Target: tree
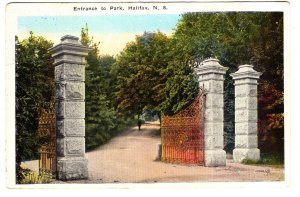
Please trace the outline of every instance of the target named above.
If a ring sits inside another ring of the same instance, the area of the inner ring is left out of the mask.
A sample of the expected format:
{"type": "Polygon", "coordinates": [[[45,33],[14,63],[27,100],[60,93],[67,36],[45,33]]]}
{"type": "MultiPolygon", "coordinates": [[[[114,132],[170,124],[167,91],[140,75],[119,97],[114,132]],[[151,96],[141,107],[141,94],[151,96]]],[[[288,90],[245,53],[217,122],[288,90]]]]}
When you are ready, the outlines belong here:
{"type": "Polygon", "coordinates": [[[115,110],[114,97],[114,88],[113,83],[115,76],[111,74],[111,66],[115,63],[115,59],[111,56],[107,55],[100,55],[99,46],[100,43],[95,43],[92,37],[90,37],[87,25],[85,28],[82,28],[81,35],[81,42],[90,48],[87,58],[87,63],[85,76],[86,82],[85,80],[86,102],[85,108],[86,132],[86,149],[90,150],[104,143],[110,139],[119,132],[125,127],[132,123],[132,121],[119,116],[115,110]]]}
{"type": "Polygon", "coordinates": [[[29,160],[38,158],[38,149],[43,142],[37,134],[39,113],[42,108],[48,108],[53,104],[54,78],[54,71],[53,62],[49,50],[53,45],[53,43],[40,36],[35,36],[31,31],[29,38],[19,41],[18,37],[16,37],[16,112],[16,158],[17,182],[20,181],[22,173],[21,172],[20,163],[25,160],[29,160]]]}
{"type": "Polygon", "coordinates": [[[128,43],[126,47],[117,58],[117,62],[113,66],[112,72],[117,76],[116,94],[117,102],[117,107],[120,112],[140,115],[144,111],[153,111],[161,112],[165,114],[171,114],[175,113],[184,107],[194,99],[197,93],[198,89],[197,81],[194,75],[191,74],[192,70],[179,63],[172,60],[175,51],[173,50],[174,46],[171,39],[161,32],[151,33],[146,31],[143,35],[137,36],[134,42],[128,43]]]}
{"type": "Polygon", "coordinates": [[[168,46],[169,38],[160,32],[154,33],[145,32],[142,36],[136,36],[135,42],[128,43],[126,47],[117,58],[117,62],[113,66],[112,72],[117,78],[116,93],[117,103],[117,107],[120,112],[139,115],[142,113],[144,109],[153,109],[161,102],[163,95],[162,89],[166,81],[166,75],[164,75],[164,69],[166,69],[168,64],[168,58],[166,55],[168,52],[168,46]]]}
{"type": "MultiPolygon", "coordinates": [[[[266,135],[275,132],[274,128],[261,126],[263,121],[273,125],[275,118],[277,121],[277,133],[281,133],[278,140],[282,139],[283,133],[283,41],[283,14],[279,12],[275,13],[268,12],[259,12],[255,13],[189,13],[183,15],[177,26],[173,38],[175,43],[177,54],[173,58],[187,65],[196,60],[200,61],[210,57],[217,57],[224,66],[229,67],[228,73],[236,72],[238,64],[252,63],[258,71],[264,72],[261,78],[262,83],[259,89],[259,123],[259,133],[265,133],[266,135]],[[272,99],[263,99],[266,103],[262,103],[262,98],[268,98],[269,92],[277,92],[276,97],[274,94],[272,99]],[[273,90],[266,91],[269,87],[273,90]],[[261,128],[266,128],[263,132],[261,128]]],[[[231,151],[234,146],[233,135],[234,137],[234,88],[232,79],[227,74],[225,81],[225,93],[224,98],[225,106],[225,134],[227,143],[225,147],[227,151],[231,151]]],[[[267,150],[260,146],[262,152],[267,150]]],[[[278,143],[275,143],[271,146],[275,147],[278,143]]],[[[281,147],[283,151],[282,143],[279,143],[281,147]]],[[[260,142],[260,145],[267,143],[260,142]]],[[[265,140],[260,137],[259,140],[265,140]]]]}

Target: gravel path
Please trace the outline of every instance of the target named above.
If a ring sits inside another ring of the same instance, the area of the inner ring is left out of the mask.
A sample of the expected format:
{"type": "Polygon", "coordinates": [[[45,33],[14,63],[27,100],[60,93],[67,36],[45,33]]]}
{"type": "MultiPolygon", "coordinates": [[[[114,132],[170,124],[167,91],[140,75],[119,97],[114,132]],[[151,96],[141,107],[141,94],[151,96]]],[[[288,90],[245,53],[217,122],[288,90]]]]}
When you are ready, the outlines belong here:
{"type": "Polygon", "coordinates": [[[232,162],[232,160],[227,160],[227,167],[207,167],[192,165],[173,164],[155,161],[160,141],[159,130],[159,126],[158,122],[152,122],[143,125],[141,131],[138,131],[137,126],[127,130],[120,135],[114,138],[104,145],[92,151],[87,153],[89,174],[89,180],[77,181],[71,181],[74,183],[143,183],[166,182],[192,182],[225,181],[284,181],[284,170],[280,168],[237,164],[232,162]]]}

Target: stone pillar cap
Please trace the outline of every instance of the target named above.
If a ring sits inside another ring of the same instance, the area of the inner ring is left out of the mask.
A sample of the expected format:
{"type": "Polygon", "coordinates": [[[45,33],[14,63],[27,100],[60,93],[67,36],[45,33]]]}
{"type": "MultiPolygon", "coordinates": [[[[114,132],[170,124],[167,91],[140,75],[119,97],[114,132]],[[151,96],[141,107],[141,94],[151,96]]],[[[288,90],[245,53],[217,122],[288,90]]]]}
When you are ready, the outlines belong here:
{"type": "Polygon", "coordinates": [[[219,60],[215,58],[209,58],[205,60],[200,63],[199,67],[212,65],[217,66],[223,66],[219,64],[219,60]]]}
{"type": "Polygon", "coordinates": [[[62,43],[76,43],[81,44],[77,41],[79,41],[79,38],[75,36],[70,35],[66,35],[64,36],[60,39],[62,43]]]}
{"type": "Polygon", "coordinates": [[[219,64],[219,60],[217,58],[213,58],[211,57],[201,62],[202,65],[208,62],[210,63],[211,62],[217,62],[215,63],[219,64]]]}
{"type": "Polygon", "coordinates": [[[225,74],[228,69],[228,68],[223,66],[220,64],[218,59],[214,58],[209,58],[200,63],[198,68],[195,68],[195,70],[197,73],[199,75],[211,73],[225,74]]]}
{"type": "MultiPolygon", "coordinates": [[[[50,49],[51,52],[56,53],[58,51],[66,50],[66,49],[70,51],[79,51],[85,53],[89,52],[88,51],[88,47],[84,45],[80,42],[78,37],[70,35],[65,35],[60,39],[61,41],[60,43],[56,45],[51,48],[50,49]]],[[[87,54],[86,55],[82,55],[82,56],[86,56],[87,54]]]]}
{"type": "Polygon", "coordinates": [[[234,79],[242,79],[246,78],[259,79],[259,77],[263,74],[260,72],[258,72],[253,69],[255,67],[252,65],[244,64],[246,65],[241,65],[239,66],[239,70],[236,72],[229,75],[234,79]]]}
{"type": "Polygon", "coordinates": [[[55,66],[63,63],[80,64],[85,64],[85,61],[82,59],[78,59],[78,57],[86,57],[88,54],[88,47],[80,43],[79,38],[75,36],[67,35],[66,35],[61,38],[61,42],[53,47],[49,49],[52,54],[52,57],[55,58],[55,62],[53,63],[55,66]],[[64,57],[64,55],[70,55],[70,57],[68,58],[64,57]]]}
{"type": "Polygon", "coordinates": [[[246,65],[241,65],[240,64],[239,69],[236,73],[249,72],[256,72],[253,68],[255,67],[252,65],[244,64],[246,65]]]}

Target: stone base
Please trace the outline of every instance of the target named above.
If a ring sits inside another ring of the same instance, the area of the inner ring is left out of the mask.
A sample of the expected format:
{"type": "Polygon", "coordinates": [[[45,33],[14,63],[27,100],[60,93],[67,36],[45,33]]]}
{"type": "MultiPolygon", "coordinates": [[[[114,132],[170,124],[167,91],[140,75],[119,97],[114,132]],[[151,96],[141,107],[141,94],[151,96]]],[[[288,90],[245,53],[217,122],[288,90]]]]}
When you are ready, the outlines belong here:
{"type": "Polygon", "coordinates": [[[84,157],[76,157],[72,158],[64,157],[60,157],[62,158],[57,158],[57,179],[65,181],[72,180],[88,179],[87,159],[84,157]]]}
{"type": "Polygon", "coordinates": [[[216,149],[218,150],[205,150],[204,154],[205,166],[210,167],[226,166],[226,153],[225,151],[221,149],[216,149]]]}
{"type": "Polygon", "coordinates": [[[252,159],[250,160],[258,161],[260,158],[260,150],[256,148],[250,149],[235,148],[233,151],[233,161],[237,163],[241,163],[243,159],[252,159]]]}

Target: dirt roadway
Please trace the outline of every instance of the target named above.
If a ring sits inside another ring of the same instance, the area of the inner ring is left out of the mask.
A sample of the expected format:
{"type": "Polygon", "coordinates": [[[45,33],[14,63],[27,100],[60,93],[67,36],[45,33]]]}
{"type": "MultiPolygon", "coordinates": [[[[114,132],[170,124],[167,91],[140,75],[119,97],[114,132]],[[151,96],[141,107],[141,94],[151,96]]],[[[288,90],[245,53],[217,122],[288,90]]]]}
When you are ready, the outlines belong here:
{"type": "Polygon", "coordinates": [[[81,181],[72,181],[75,183],[142,183],[165,182],[195,182],[222,181],[226,182],[231,181],[280,181],[284,180],[284,170],[279,168],[274,168],[270,167],[245,165],[233,163],[232,160],[227,160],[227,167],[205,167],[193,165],[185,165],[165,163],[158,161],[154,161],[157,155],[160,138],[158,134],[159,123],[149,123],[142,126],[142,131],[138,131],[137,127],[129,129],[120,135],[114,138],[106,144],[93,151],[87,153],[89,174],[89,180],[81,181]]]}

